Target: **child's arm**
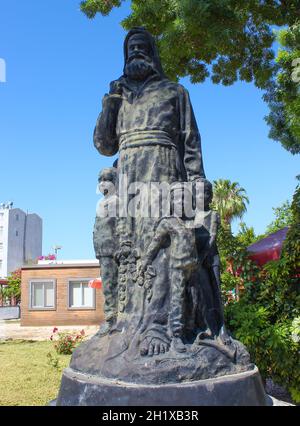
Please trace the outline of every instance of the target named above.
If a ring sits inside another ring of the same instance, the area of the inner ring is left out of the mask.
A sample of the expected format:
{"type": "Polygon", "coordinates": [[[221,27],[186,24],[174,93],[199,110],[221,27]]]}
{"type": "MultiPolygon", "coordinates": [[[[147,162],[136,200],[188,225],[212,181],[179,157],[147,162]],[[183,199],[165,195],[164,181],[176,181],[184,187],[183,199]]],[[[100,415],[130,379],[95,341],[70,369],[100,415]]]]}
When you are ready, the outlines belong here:
{"type": "Polygon", "coordinates": [[[200,262],[203,262],[210,252],[216,240],[217,234],[219,227],[220,220],[219,215],[216,211],[211,211],[210,215],[209,234],[209,238],[204,248],[200,254],[200,262]]]}
{"type": "Polygon", "coordinates": [[[148,248],[140,269],[140,273],[144,273],[149,265],[151,264],[156,257],[168,233],[167,229],[164,227],[159,225],[159,226],[156,231],[155,235],[150,244],[148,248]]]}
{"type": "Polygon", "coordinates": [[[214,211],[212,211],[210,227],[210,232],[209,247],[211,248],[213,245],[216,239],[218,231],[220,224],[220,217],[218,213],[214,211]]]}

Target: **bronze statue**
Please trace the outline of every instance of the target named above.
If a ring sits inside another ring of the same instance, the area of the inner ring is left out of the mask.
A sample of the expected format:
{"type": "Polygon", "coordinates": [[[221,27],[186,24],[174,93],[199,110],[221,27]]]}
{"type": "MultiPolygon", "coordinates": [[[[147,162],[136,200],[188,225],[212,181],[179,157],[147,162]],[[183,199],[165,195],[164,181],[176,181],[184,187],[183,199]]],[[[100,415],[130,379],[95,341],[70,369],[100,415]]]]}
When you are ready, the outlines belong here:
{"type": "MultiPolygon", "coordinates": [[[[118,264],[118,285],[113,284],[111,293],[107,290],[107,300],[116,299],[113,306],[118,306],[115,327],[103,326],[98,335],[108,334],[108,339],[115,340],[118,333],[122,334],[123,345],[126,349],[149,357],[165,354],[171,349],[183,354],[195,342],[209,345],[218,339],[218,345],[233,345],[232,352],[236,352],[235,344],[225,332],[221,302],[219,273],[214,263],[217,258],[216,240],[218,215],[208,210],[208,203],[211,199],[211,184],[206,180],[203,166],[200,137],[188,93],[182,86],[167,79],[163,72],[153,37],[142,28],[135,28],[128,33],[124,45],[125,62],[123,75],[110,84],[110,91],[103,99],[103,108],[97,122],[94,134],[94,144],[101,154],[111,156],[119,152],[117,170],[118,176],[126,176],[128,185],[144,184],[143,196],[151,203],[149,196],[152,182],[167,183],[173,188],[184,183],[202,183],[204,200],[203,210],[196,213],[196,218],[177,217],[173,214],[156,217],[139,215],[140,203],[135,206],[136,215],[114,218],[118,224],[125,221],[127,225],[122,227],[123,231],[112,235],[111,239],[116,248],[114,260],[110,257],[111,264],[118,264]],[[203,226],[195,224],[200,212],[204,218],[203,226]],[[138,271],[145,274],[143,286],[138,279],[138,271]],[[190,308],[192,315],[186,315],[190,308]],[[113,290],[118,287],[118,294],[113,290]]],[[[101,230],[99,226],[94,235],[95,241],[101,241],[101,230]]],[[[105,276],[106,270],[103,256],[98,256],[105,276]]],[[[125,200],[128,206],[136,194],[131,194],[125,200]]],[[[125,203],[118,187],[119,202],[125,203]]],[[[106,322],[111,320],[108,308],[106,322]]]]}
{"type": "MultiPolygon", "coordinates": [[[[220,262],[216,241],[219,224],[219,215],[210,209],[212,186],[205,176],[202,157],[200,137],[188,92],[182,85],[168,80],[163,71],[154,39],[144,28],[134,28],[127,34],[124,44],[124,68],[122,76],[111,83],[109,93],[104,96],[101,113],[97,121],[94,136],[94,144],[100,154],[107,156],[119,155],[116,167],[102,173],[99,179],[118,183],[116,193],[110,196],[106,193],[103,203],[108,208],[112,201],[118,206],[116,216],[103,219],[97,216],[94,232],[94,243],[104,285],[106,323],[94,337],[80,345],[73,354],[69,371],[64,374],[59,400],[60,404],[73,402],[118,405],[143,402],[168,405],[170,401],[189,404],[221,401],[223,396],[210,397],[204,380],[245,373],[252,392],[239,392],[239,400],[252,401],[259,399],[254,393],[262,384],[255,385],[258,373],[254,372],[247,349],[228,334],[225,328],[220,285],[220,262]],[[160,188],[155,203],[152,198],[153,184],[169,186],[170,190],[167,199],[160,188]],[[175,207],[185,205],[187,198],[192,201],[194,216],[188,215],[185,210],[178,214],[175,207]],[[175,187],[182,189],[178,200],[174,191],[175,187]],[[156,214],[152,214],[153,203],[157,207],[156,214]],[[160,385],[169,385],[167,393],[160,385]],[[183,383],[185,387],[181,389],[175,386],[183,383]],[[171,207],[167,213],[163,204],[171,207]],[[187,184],[191,190],[184,190],[187,184]]],[[[234,392],[226,392],[225,401],[232,401],[234,392]]],[[[238,390],[238,379],[231,381],[238,390]]]]}

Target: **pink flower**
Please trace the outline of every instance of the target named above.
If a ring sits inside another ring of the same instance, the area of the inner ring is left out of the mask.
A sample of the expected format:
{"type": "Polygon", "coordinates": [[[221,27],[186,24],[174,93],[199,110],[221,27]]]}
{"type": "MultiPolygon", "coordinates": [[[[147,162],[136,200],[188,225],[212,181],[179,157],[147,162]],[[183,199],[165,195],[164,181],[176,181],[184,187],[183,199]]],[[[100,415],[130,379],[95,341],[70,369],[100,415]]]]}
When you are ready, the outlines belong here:
{"type": "Polygon", "coordinates": [[[80,336],[85,336],[85,332],[83,328],[80,333],[82,335],[80,336]]]}
{"type": "Polygon", "coordinates": [[[52,254],[50,254],[47,256],[47,260],[56,260],[56,256],[52,254]]]}

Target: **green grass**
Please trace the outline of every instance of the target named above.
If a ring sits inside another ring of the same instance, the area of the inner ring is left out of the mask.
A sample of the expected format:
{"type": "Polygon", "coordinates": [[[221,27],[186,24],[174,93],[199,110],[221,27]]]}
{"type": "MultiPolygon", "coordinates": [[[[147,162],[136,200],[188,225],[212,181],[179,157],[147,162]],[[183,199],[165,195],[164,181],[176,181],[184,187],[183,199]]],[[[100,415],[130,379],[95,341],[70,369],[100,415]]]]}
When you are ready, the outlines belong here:
{"type": "Polygon", "coordinates": [[[48,341],[38,341],[40,342],[14,340],[12,341],[0,342],[0,405],[19,406],[28,406],[47,405],[50,400],[56,398],[59,388],[63,368],[67,367],[71,357],[67,355],[57,355],[53,348],[52,342],[48,341]],[[49,363],[47,355],[50,352],[53,358],[58,360],[59,364],[58,369],[49,363]]]}

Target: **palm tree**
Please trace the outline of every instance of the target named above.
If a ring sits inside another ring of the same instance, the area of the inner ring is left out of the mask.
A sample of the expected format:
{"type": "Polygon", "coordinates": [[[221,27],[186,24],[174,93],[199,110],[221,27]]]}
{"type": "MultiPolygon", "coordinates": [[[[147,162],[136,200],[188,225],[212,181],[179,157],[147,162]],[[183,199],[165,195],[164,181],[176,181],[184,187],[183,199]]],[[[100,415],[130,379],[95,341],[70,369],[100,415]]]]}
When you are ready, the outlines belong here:
{"type": "Polygon", "coordinates": [[[236,218],[242,218],[243,214],[247,211],[247,204],[249,204],[249,200],[247,196],[244,188],[240,187],[239,183],[228,180],[222,179],[213,182],[213,196],[212,207],[217,210],[220,215],[222,224],[226,228],[231,232],[231,222],[236,218]]]}

